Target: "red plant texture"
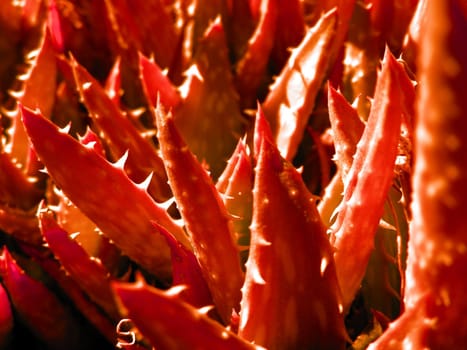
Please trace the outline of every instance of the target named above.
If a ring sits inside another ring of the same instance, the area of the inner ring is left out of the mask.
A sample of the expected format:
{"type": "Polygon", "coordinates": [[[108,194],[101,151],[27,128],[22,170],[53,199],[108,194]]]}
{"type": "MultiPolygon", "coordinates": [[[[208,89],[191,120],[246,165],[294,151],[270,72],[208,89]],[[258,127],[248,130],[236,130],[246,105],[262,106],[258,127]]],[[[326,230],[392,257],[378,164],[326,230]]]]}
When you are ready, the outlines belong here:
{"type": "Polygon", "coordinates": [[[0,349],[249,350],[385,350],[464,349],[467,343],[467,226],[464,222],[467,206],[467,8],[466,0],[57,0],[2,0],[0,10],[0,349]]]}

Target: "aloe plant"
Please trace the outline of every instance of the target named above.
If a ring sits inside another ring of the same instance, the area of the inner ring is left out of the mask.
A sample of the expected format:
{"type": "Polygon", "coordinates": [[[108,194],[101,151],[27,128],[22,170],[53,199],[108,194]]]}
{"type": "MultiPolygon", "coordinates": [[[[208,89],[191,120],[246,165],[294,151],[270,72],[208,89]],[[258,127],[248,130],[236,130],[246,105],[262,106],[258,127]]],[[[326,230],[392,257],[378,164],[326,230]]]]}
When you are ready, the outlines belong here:
{"type": "Polygon", "coordinates": [[[467,240],[462,216],[465,209],[465,161],[467,52],[464,43],[467,30],[467,6],[463,0],[360,1],[208,0],[82,0],[5,0],[0,5],[0,348],[9,349],[330,349],[458,349],[467,342],[464,264],[467,240]]]}

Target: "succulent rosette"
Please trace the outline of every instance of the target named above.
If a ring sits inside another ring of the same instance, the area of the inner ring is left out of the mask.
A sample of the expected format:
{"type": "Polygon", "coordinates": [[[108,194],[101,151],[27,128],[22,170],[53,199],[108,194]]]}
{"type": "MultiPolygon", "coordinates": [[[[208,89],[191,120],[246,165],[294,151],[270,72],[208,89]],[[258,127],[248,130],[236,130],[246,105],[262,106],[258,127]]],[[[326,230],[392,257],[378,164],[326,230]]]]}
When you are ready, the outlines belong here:
{"type": "Polygon", "coordinates": [[[0,4],[0,349],[227,349],[301,350],[306,349],[462,349],[467,343],[466,298],[467,228],[462,217],[467,210],[467,154],[464,144],[467,134],[467,3],[462,0],[359,1],[241,0],[4,0],[0,4]]]}

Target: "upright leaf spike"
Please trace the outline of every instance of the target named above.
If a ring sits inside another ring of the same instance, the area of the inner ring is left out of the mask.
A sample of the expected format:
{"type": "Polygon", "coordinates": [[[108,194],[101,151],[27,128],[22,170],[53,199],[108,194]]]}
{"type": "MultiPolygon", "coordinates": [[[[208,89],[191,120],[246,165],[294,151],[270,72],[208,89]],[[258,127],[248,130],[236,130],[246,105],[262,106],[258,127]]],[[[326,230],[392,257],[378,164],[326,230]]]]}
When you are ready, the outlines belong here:
{"type": "Polygon", "coordinates": [[[264,76],[271,51],[274,44],[274,35],[276,32],[278,5],[278,0],[263,0],[260,7],[261,15],[256,29],[248,43],[246,51],[236,67],[236,85],[240,95],[240,99],[243,103],[242,108],[248,108],[253,106],[256,97],[258,89],[264,76]]]}
{"type": "Polygon", "coordinates": [[[300,175],[292,165],[281,158],[279,152],[263,132],[260,136],[261,144],[256,165],[253,196],[253,222],[251,226],[251,236],[250,253],[246,266],[246,274],[241,305],[239,335],[250,341],[270,349],[343,349],[345,344],[345,331],[340,303],[340,295],[332,253],[325,228],[321,221],[317,211],[314,197],[307,189],[300,175]],[[324,268],[322,260],[327,261],[324,268]]]}
{"type": "Polygon", "coordinates": [[[332,10],[322,17],[316,25],[309,30],[301,44],[293,50],[286,65],[273,85],[263,104],[264,112],[270,124],[274,139],[285,159],[291,161],[297,152],[298,146],[302,139],[308,119],[314,107],[314,101],[321,86],[328,67],[329,50],[332,46],[337,18],[336,11],[332,10]]]}
{"type": "Polygon", "coordinates": [[[360,141],[348,175],[344,184],[344,196],[335,222],[331,228],[333,241],[336,251],[334,255],[339,283],[343,294],[343,301],[344,309],[348,310],[359,287],[366,270],[367,263],[374,245],[374,236],[382,215],[386,198],[394,176],[394,168],[400,132],[402,109],[402,104],[397,71],[400,67],[390,52],[386,51],[381,72],[379,76],[369,119],[360,141]],[[350,253],[353,259],[347,259],[350,253]]]}
{"type": "Polygon", "coordinates": [[[160,104],[156,110],[156,117],[159,142],[170,185],[172,189],[179,209],[186,226],[193,248],[211,292],[216,307],[223,321],[229,325],[233,308],[239,310],[240,290],[243,279],[243,275],[228,213],[210,177],[186,145],[176,127],[172,114],[166,114],[160,104]]]}

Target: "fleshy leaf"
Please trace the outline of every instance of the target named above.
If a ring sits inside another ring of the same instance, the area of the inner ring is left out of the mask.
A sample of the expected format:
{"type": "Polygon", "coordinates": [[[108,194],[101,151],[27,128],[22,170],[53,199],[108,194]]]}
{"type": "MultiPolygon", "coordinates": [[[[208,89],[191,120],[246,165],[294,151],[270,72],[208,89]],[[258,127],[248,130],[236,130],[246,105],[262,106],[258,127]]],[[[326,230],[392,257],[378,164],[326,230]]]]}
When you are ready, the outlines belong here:
{"type": "Polygon", "coordinates": [[[279,151],[263,136],[256,170],[253,208],[253,222],[251,228],[251,244],[241,305],[239,335],[246,339],[269,349],[343,349],[346,338],[332,249],[317,210],[314,197],[307,189],[297,170],[290,164],[281,158],[279,151]]]}
{"type": "Polygon", "coordinates": [[[208,287],[204,278],[197,259],[193,252],[182,245],[166,230],[161,226],[154,223],[155,226],[158,232],[164,236],[171,250],[173,274],[173,278],[172,282],[173,286],[182,285],[187,288],[180,293],[181,298],[188,303],[198,308],[204,307],[212,304],[212,298],[208,287]]]}
{"type": "Polygon", "coordinates": [[[0,203],[13,207],[28,210],[34,207],[38,202],[42,195],[42,191],[38,188],[32,178],[28,178],[12,159],[10,155],[2,150],[0,145],[0,203]]]}
{"type": "Polygon", "coordinates": [[[183,140],[175,125],[173,116],[164,112],[160,105],[156,111],[156,116],[159,141],[170,184],[182,217],[184,221],[196,255],[211,292],[215,305],[223,321],[228,325],[233,308],[238,309],[240,298],[240,290],[243,278],[238,254],[232,231],[232,224],[221,198],[208,174],[190,150],[183,140]]]}
{"type": "Polygon", "coordinates": [[[246,51],[236,67],[236,85],[240,98],[243,103],[242,107],[247,108],[251,108],[254,104],[257,97],[257,91],[263,79],[269,59],[269,55],[275,42],[274,34],[276,31],[276,21],[278,9],[277,4],[277,0],[263,0],[261,7],[261,16],[255,31],[249,41],[246,51]]]}
{"type": "Polygon", "coordinates": [[[336,161],[341,171],[342,178],[345,179],[351,167],[357,144],[361,137],[365,126],[359,117],[357,112],[346,100],[344,96],[329,84],[328,87],[328,102],[329,116],[333,134],[333,139],[336,152],[336,161]]]}
{"type": "Polygon", "coordinates": [[[35,212],[26,212],[20,209],[11,208],[9,205],[0,205],[0,229],[4,232],[21,241],[39,245],[42,243],[42,239],[39,228],[37,217],[35,216],[35,212]]]}
{"type": "MultiPolygon", "coordinates": [[[[44,116],[50,117],[55,99],[56,79],[57,68],[56,67],[55,54],[48,31],[44,28],[44,33],[41,45],[31,58],[30,66],[27,72],[23,77],[24,81],[24,85],[17,101],[27,107],[41,110],[44,116]]],[[[19,164],[26,166],[28,160],[29,146],[24,128],[21,121],[21,115],[19,109],[15,109],[15,116],[13,120],[12,137],[9,153],[16,159],[19,164]]]]}
{"type": "Polygon", "coordinates": [[[66,231],[70,233],[76,234],[74,238],[89,255],[98,259],[103,263],[110,272],[115,272],[119,267],[121,260],[121,252],[107,237],[102,234],[93,221],[92,221],[58,189],[54,189],[56,199],[56,203],[53,207],[57,223],[66,231]]]}
{"type": "Polygon", "coordinates": [[[372,250],[374,246],[374,236],[383,213],[384,203],[393,179],[395,162],[400,132],[402,109],[402,100],[399,87],[397,69],[401,68],[388,50],[384,57],[382,70],[378,80],[369,119],[356,151],[355,157],[344,185],[344,197],[339,209],[339,213],[331,229],[333,242],[336,249],[335,257],[338,278],[343,296],[344,309],[347,310],[360,286],[372,250]],[[352,259],[347,258],[352,255],[352,259]]]}
{"type": "MultiPolygon", "coordinates": [[[[154,54],[156,61],[161,67],[166,68],[171,66],[176,47],[178,42],[178,37],[173,20],[160,0],[153,1],[135,0],[130,2],[126,0],[114,0],[111,2],[105,0],[106,12],[106,20],[109,24],[108,39],[113,45],[112,49],[118,55],[124,57],[130,55],[136,58],[136,52],[140,51],[146,54],[154,54]],[[157,28],[159,35],[154,35],[154,28],[157,28]]],[[[131,64],[137,62],[130,58],[131,64]]]]}
{"type": "Polygon", "coordinates": [[[94,124],[102,132],[104,141],[109,144],[110,151],[114,159],[119,159],[124,153],[128,151],[128,158],[125,164],[125,169],[132,180],[138,183],[144,181],[152,172],[152,179],[148,189],[150,194],[157,200],[164,201],[170,197],[170,190],[167,184],[167,179],[162,161],[153,145],[148,140],[143,138],[138,130],[124,114],[119,109],[96,80],[81,66],[76,61],[72,60],[72,65],[76,83],[94,124]]]}
{"type": "Polygon", "coordinates": [[[168,109],[174,108],[181,102],[181,98],[178,92],[169,79],[163,72],[159,66],[152,60],[148,59],[140,53],[139,56],[139,64],[140,78],[143,84],[143,88],[148,102],[151,107],[155,107],[159,98],[163,106],[168,109]]]}
{"type": "Polygon", "coordinates": [[[263,105],[264,112],[270,124],[275,141],[279,148],[283,157],[288,160],[292,160],[302,139],[309,117],[313,109],[315,99],[324,79],[328,66],[328,56],[334,35],[336,20],[336,11],[331,11],[321,18],[319,22],[307,32],[305,37],[298,47],[294,49],[286,65],[273,85],[263,105]]]}
{"type": "Polygon", "coordinates": [[[467,49],[463,44],[467,26],[467,7],[463,1],[452,0],[448,1],[426,1],[426,17],[420,25],[419,57],[417,65],[420,81],[417,103],[416,131],[414,148],[415,158],[413,179],[412,214],[406,275],[406,286],[404,298],[406,309],[402,315],[374,345],[371,349],[404,349],[408,343],[414,348],[451,349],[462,348],[467,341],[465,312],[467,305],[464,292],[466,288],[467,247],[465,214],[467,206],[466,174],[467,154],[465,139],[467,135],[467,122],[465,112],[467,108],[467,91],[464,86],[467,76],[467,49]]]}
{"type": "Polygon", "coordinates": [[[245,48],[255,29],[255,25],[257,25],[258,19],[253,17],[250,6],[249,0],[239,0],[235,1],[227,1],[227,14],[223,19],[226,30],[229,47],[234,63],[245,53],[245,48]]]}
{"type": "Polygon", "coordinates": [[[79,343],[81,339],[86,339],[80,332],[78,321],[68,308],[64,306],[58,298],[40,282],[35,280],[30,277],[19,267],[5,247],[0,258],[0,273],[3,283],[7,290],[16,314],[36,336],[45,342],[52,349],[79,349],[84,345],[79,343]]]}
{"type": "MultiPolygon", "coordinates": [[[[299,45],[305,36],[306,30],[303,9],[303,4],[298,0],[277,0],[277,7],[278,8],[274,36],[274,45],[272,51],[272,59],[274,67],[276,70],[285,65],[290,55],[290,49],[299,45]]],[[[259,0],[259,10],[261,11],[262,0],[259,0]]]]}
{"type": "Polygon", "coordinates": [[[96,260],[92,259],[80,245],[69,236],[69,233],[64,230],[56,223],[52,213],[45,208],[41,208],[39,215],[41,230],[44,237],[49,247],[65,269],[80,286],[96,303],[100,305],[111,318],[115,320],[119,317],[110,286],[110,277],[108,272],[102,264],[96,260]]]}
{"type": "Polygon", "coordinates": [[[0,348],[6,347],[11,337],[14,325],[12,309],[9,299],[8,295],[4,287],[0,283],[0,348]]]}
{"type": "Polygon", "coordinates": [[[183,137],[193,153],[202,161],[206,161],[212,176],[215,180],[225,167],[225,163],[235,148],[238,138],[242,135],[245,122],[241,113],[237,94],[233,82],[223,26],[219,18],[212,23],[201,40],[195,58],[195,63],[187,73],[187,79],[180,89],[183,91],[183,104],[174,111],[175,122],[183,137]]]}
{"type": "Polygon", "coordinates": [[[123,309],[141,332],[151,341],[153,346],[158,349],[214,349],[225,350],[260,349],[235,335],[190,305],[164,292],[139,282],[134,284],[113,283],[114,289],[121,301],[123,309]]]}
{"type": "Polygon", "coordinates": [[[90,300],[89,296],[85,294],[77,282],[71,278],[69,274],[65,271],[58,261],[51,256],[50,251],[40,247],[22,244],[21,249],[28,254],[29,258],[41,267],[56,283],[75,307],[107,340],[111,342],[115,342],[115,328],[113,324],[116,321],[111,321],[108,316],[103,313],[102,309],[90,300]]]}
{"type": "Polygon", "coordinates": [[[45,119],[39,114],[23,108],[23,120],[32,144],[54,180],[71,201],[77,205],[102,231],[109,238],[126,254],[151,272],[163,279],[170,279],[171,271],[170,251],[163,237],[155,234],[151,221],[156,221],[170,231],[179,240],[185,244],[187,240],[184,231],[171,219],[164,209],[160,208],[145,191],[137,187],[126,175],[123,170],[109,163],[93,150],[85,147],[68,135],[62,133],[49,121],[45,119]]]}
{"type": "Polygon", "coordinates": [[[253,201],[252,188],[253,190],[253,169],[244,140],[240,140],[224,172],[221,176],[216,184],[217,190],[222,194],[225,206],[228,212],[233,218],[233,231],[236,237],[237,243],[240,253],[242,265],[245,263],[248,255],[247,249],[249,245],[250,237],[250,229],[253,201]]]}

